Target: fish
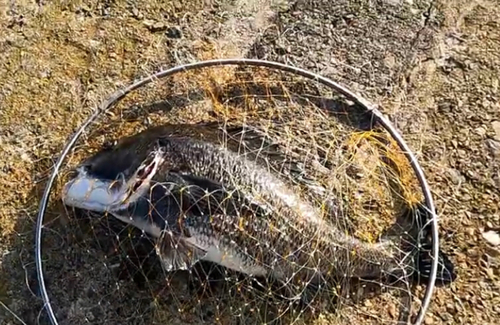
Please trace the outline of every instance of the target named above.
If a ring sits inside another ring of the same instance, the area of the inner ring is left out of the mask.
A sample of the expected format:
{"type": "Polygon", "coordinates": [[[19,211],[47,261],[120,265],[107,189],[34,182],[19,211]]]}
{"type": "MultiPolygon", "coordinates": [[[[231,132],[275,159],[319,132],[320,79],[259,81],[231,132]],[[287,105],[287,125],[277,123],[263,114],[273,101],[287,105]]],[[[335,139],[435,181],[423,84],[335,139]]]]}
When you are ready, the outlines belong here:
{"type": "MultiPolygon", "coordinates": [[[[250,276],[270,277],[284,283],[321,283],[337,277],[372,278],[409,276],[424,281],[429,280],[432,265],[430,231],[428,224],[430,215],[423,204],[408,209],[404,217],[412,219],[416,226],[406,235],[383,238],[375,243],[365,242],[348,234],[336,226],[321,208],[296,191],[283,179],[261,164],[222,145],[173,132],[166,126],[156,126],[122,139],[84,160],[75,168],[72,177],[63,187],[62,200],[65,206],[109,214],[144,231],[155,239],[156,251],[166,271],[187,270],[200,261],[209,261],[250,276]]],[[[446,254],[440,250],[437,277],[437,281],[446,284],[456,280],[454,265],[446,254]]]]}

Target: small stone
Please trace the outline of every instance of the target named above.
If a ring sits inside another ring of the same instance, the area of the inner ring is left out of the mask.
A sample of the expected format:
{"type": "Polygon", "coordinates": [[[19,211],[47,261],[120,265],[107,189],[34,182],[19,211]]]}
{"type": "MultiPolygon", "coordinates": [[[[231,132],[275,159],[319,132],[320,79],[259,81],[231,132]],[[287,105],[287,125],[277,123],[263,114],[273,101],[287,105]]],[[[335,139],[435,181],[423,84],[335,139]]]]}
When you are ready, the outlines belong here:
{"type": "Polygon", "coordinates": [[[160,22],[156,22],[151,20],[146,20],[145,22],[144,20],[144,25],[152,32],[156,32],[161,31],[166,29],[167,27],[164,23],[160,22]]]}
{"type": "Polygon", "coordinates": [[[493,140],[491,139],[487,139],[486,142],[486,144],[492,155],[496,157],[500,157],[500,141],[493,140]]]}
{"type": "Polygon", "coordinates": [[[155,21],[151,20],[146,20],[142,23],[147,27],[149,28],[152,27],[155,23],[155,21]]]}
{"type": "Polygon", "coordinates": [[[152,29],[151,27],[152,31],[160,31],[165,29],[166,27],[166,25],[165,24],[161,22],[156,22],[158,23],[153,24],[152,29]]]}
{"type": "Polygon", "coordinates": [[[493,121],[491,124],[493,129],[495,133],[495,134],[494,138],[498,141],[500,141],[500,121],[493,121]]]}
{"type": "Polygon", "coordinates": [[[449,175],[451,180],[455,185],[460,185],[458,184],[462,183],[462,177],[459,171],[455,169],[449,169],[448,172],[449,175]]]}
{"type": "Polygon", "coordinates": [[[142,19],[144,17],[142,13],[136,8],[133,8],[132,10],[132,14],[134,18],[138,19],[142,19]]]}
{"type": "Polygon", "coordinates": [[[494,246],[499,246],[500,244],[500,235],[497,231],[491,230],[488,231],[484,232],[483,231],[482,235],[485,240],[490,244],[494,246]]]}
{"type": "Polygon", "coordinates": [[[485,128],[481,127],[479,127],[475,129],[475,133],[481,136],[485,136],[487,132],[485,128]]]}
{"type": "Polygon", "coordinates": [[[182,32],[179,28],[175,27],[171,27],[166,30],[165,35],[169,38],[174,39],[178,39],[182,38],[182,32]]]}
{"type": "Polygon", "coordinates": [[[395,56],[390,54],[385,57],[384,62],[388,68],[394,68],[396,64],[396,58],[394,57],[395,56]]]}
{"type": "Polygon", "coordinates": [[[441,315],[440,313],[440,317],[443,321],[447,322],[450,322],[453,318],[453,316],[448,313],[442,313],[441,315]]]}
{"type": "Polygon", "coordinates": [[[98,49],[101,44],[102,43],[96,40],[91,40],[90,39],[89,44],[92,49],[98,49]]]}
{"type": "Polygon", "coordinates": [[[433,315],[430,315],[426,317],[424,322],[426,325],[430,325],[434,324],[434,320],[432,316],[433,315]]]}

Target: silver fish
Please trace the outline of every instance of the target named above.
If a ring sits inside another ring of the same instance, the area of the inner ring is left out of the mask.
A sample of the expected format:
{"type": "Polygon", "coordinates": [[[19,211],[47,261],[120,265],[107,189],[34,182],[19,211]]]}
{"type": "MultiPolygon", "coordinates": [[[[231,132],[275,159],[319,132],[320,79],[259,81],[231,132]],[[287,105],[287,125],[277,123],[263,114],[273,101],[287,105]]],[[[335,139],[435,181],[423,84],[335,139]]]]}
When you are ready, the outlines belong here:
{"type": "MultiPolygon", "coordinates": [[[[288,184],[263,166],[225,147],[189,137],[172,134],[167,128],[156,127],[122,140],[114,146],[98,152],[77,167],[75,177],[64,186],[62,198],[65,205],[98,212],[107,212],[124,222],[135,226],[156,238],[156,249],[165,269],[169,271],[187,269],[200,260],[210,261],[245,274],[257,276],[270,276],[283,282],[293,280],[310,282],[335,276],[373,278],[387,275],[418,274],[421,280],[428,278],[431,266],[429,242],[416,247],[417,233],[423,229],[415,229],[410,245],[405,248],[400,237],[389,237],[376,243],[367,243],[350,236],[335,226],[321,208],[314,205],[306,198],[294,192],[288,184]]],[[[447,283],[455,279],[453,266],[446,255],[441,252],[437,280],[447,283]]],[[[408,218],[426,217],[425,209],[421,207],[408,211],[408,218]]]]}

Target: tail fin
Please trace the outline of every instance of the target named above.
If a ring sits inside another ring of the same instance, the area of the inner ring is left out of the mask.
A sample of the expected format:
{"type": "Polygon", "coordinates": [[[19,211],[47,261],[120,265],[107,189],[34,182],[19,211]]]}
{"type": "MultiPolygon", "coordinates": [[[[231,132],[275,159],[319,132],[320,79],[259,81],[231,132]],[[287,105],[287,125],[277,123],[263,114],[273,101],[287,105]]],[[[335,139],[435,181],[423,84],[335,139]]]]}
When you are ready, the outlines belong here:
{"type": "MultiPolygon", "coordinates": [[[[416,269],[413,275],[414,280],[418,283],[427,283],[430,278],[433,261],[432,252],[431,217],[431,213],[426,206],[420,203],[408,211],[413,215],[413,217],[419,229],[416,239],[416,249],[414,257],[414,264],[416,269]]],[[[436,279],[436,285],[446,285],[456,280],[455,267],[447,255],[441,250],[438,251],[438,261],[436,279]]]]}

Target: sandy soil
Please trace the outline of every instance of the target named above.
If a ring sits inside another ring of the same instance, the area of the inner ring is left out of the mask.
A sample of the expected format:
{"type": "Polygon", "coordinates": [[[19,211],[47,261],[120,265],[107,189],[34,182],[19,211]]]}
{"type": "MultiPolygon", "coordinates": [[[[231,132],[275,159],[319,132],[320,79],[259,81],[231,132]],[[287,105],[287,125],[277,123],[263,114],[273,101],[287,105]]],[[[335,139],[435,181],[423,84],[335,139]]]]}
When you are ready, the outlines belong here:
{"type": "MultiPolygon", "coordinates": [[[[482,232],[500,226],[500,104],[499,100],[500,50],[500,8],[495,1],[342,0],[292,1],[152,1],[145,3],[110,1],[69,1],[43,2],[2,0],[0,6],[0,167],[0,324],[48,324],[37,289],[33,257],[33,230],[41,190],[55,160],[66,140],[96,105],[114,90],[160,68],[200,59],[228,56],[258,57],[292,64],[315,71],[341,82],[380,107],[403,133],[424,167],[436,200],[442,232],[442,244],[456,264],[459,278],[451,287],[437,289],[425,324],[496,324],[500,315],[500,251],[484,239],[482,232]]],[[[76,318],[66,322],[97,323],[102,315],[86,306],[84,301],[74,301],[59,312],[76,318]]],[[[57,259],[49,253],[53,270],[87,268],[78,251],[68,249],[57,259]]],[[[75,295],[76,290],[87,290],[89,296],[101,297],[109,288],[87,288],[62,286],[55,295],[75,295]]],[[[127,317],[132,324],[148,323],[147,318],[117,309],[115,316],[127,317]]],[[[209,324],[214,310],[204,310],[200,312],[209,324]]],[[[193,320],[171,320],[171,323],[201,323],[203,319],[193,320]]],[[[89,274],[103,276],[101,268],[93,268],[89,274]]],[[[131,283],[123,292],[138,291],[131,283]]],[[[55,233],[50,240],[56,244],[60,235],[55,233]]],[[[82,279],[72,279],[76,287],[82,279]]]]}

